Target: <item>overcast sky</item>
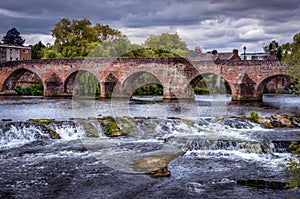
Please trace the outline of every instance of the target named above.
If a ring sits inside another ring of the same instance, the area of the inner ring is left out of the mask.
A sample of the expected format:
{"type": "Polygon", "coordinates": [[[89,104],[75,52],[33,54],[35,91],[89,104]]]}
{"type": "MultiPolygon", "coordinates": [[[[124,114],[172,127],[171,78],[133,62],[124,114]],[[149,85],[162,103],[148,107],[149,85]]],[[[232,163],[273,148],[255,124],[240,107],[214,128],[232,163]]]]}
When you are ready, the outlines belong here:
{"type": "Polygon", "coordinates": [[[45,44],[48,42],[53,43],[53,39],[51,35],[51,31],[60,18],[79,19],[88,19],[94,23],[106,24],[113,28],[119,29],[128,36],[132,43],[142,44],[149,35],[153,34],[157,35],[163,32],[173,33],[177,32],[183,40],[188,43],[189,48],[193,48],[198,45],[204,51],[215,49],[219,51],[232,51],[233,48],[238,48],[241,54],[244,44],[249,52],[261,52],[263,46],[267,44],[272,40],[277,40],[280,44],[292,41],[293,35],[300,31],[300,4],[299,0],[215,0],[175,0],[171,1],[163,0],[125,0],[121,1],[109,0],[7,0],[0,0],[0,36],[3,37],[10,28],[15,27],[20,31],[27,44],[35,44],[40,40],[45,44]]]}

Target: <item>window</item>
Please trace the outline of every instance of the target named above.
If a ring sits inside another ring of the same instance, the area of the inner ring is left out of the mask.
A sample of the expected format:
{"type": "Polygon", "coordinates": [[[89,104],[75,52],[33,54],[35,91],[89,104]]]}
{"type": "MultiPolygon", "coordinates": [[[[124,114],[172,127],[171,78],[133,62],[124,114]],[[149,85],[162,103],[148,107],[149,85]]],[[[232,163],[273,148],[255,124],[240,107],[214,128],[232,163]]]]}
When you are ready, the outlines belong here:
{"type": "Polygon", "coordinates": [[[25,53],[28,53],[28,49],[23,49],[24,54],[25,53]]]}

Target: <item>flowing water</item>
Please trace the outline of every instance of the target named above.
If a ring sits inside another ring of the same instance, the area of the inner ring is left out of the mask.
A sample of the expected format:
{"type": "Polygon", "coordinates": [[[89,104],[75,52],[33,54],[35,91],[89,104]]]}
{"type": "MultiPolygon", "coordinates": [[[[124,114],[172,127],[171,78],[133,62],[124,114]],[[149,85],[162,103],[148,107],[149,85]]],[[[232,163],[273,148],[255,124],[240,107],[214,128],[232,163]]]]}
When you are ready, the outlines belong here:
{"type": "Polygon", "coordinates": [[[0,125],[0,198],[299,198],[300,194],[297,190],[261,188],[240,185],[236,182],[241,179],[261,179],[269,181],[283,182],[290,177],[290,173],[286,171],[286,158],[290,156],[289,143],[294,140],[299,140],[300,128],[288,129],[266,129],[256,124],[236,118],[230,118],[220,121],[216,120],[214,116],[248,114],[252,111],[257,111],[260,115],[269,116],[276,113],[285,113],[294,114],[300,112],[300,99],[290,95],[264,96],[264,103],[232,103],[229,96],[224,98],[199,96],[194,101],[166,101],[151,103],[132,101],[119,99],[91,100],[51,99],[29,98],[5,98],[0,101],[0,116],[3,120],[0,125]],[[109,138],[104,135],[104,131],[98,120],[92,117],[97,115],[108,116],[114,116],[117,123],[125,129],[126,124],[130,132],[128,136],[109,138]],[[168,164],[168,169],[171,173],[171,177],[154,178],[150,177],[149,173],[164,164],[168,164]],[[52,123],[38,124],[27,120],[31,118],[43,118],[56,119],[52,123]],[[86,123],[90,124],[99,137],[87,137],[86,123]],[[50,130],[58,133],[62,139],[52,139],[49,134],[50,130]],[[151,164],[150,168],[146,167],[143,163],[151,164]]]}

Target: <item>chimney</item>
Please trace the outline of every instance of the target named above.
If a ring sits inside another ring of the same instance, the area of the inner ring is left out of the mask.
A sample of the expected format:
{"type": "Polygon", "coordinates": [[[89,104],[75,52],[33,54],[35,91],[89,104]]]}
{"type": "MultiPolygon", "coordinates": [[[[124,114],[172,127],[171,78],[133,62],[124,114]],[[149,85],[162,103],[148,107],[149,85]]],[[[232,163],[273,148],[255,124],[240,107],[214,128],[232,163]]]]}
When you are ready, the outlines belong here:
{"type": "Polygon", "coordinates": [[[238,56],[238,49],[233,49],[233,54],[236,56],[238,56]]]}
{"type": "Polygon", "coordinates": [[[196,46],[194,50],[196,53],[201,54],[202,52],[199,46],[196,46]]]}

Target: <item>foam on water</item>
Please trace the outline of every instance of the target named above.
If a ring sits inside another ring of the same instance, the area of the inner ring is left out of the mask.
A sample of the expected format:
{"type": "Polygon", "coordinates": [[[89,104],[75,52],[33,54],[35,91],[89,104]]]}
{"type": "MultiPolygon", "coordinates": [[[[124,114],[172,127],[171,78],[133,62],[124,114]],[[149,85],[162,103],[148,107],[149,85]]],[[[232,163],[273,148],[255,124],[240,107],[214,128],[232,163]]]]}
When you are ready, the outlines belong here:
{"type": "Polygon", "coordinates": [[[75,125],[68,125],[64,124],[60,126],[55,125],[53,126],[53,130],[59,134],[61,138],[61,139],[66,140],[74,140],[79,139],[84,136],[85,132],[82,126],[78,125],[74,126],[75,125]]]}
{"type": "Polygon", "coordinates": [[[50,135],[45,134],[42,130],[34,125],[25,125],[19,124],[21,125],[12,125],[5,129],[0,129],[0,149],[10,148],[17,147],[30,142],[40,139],[48,139],[50,135]]]}
{"type": "Polygon", "coordinates": [[[253,162],[257,162],[261,165],[265,167],[274,168],[283,170],[286,169],[286,159],[291,156],[290,155],[289,153],[284,153],[278,154],[280,153],[269,154],[247,153],[231,150],[233,151],[223,150],[195,150],[191,151],[187,151],[185,154],[186,156],[190,156],[199,158],[204,159],[212,159],[210,158],[218,159],[239,160],[239,159],[248,161],[253,162]]]}

